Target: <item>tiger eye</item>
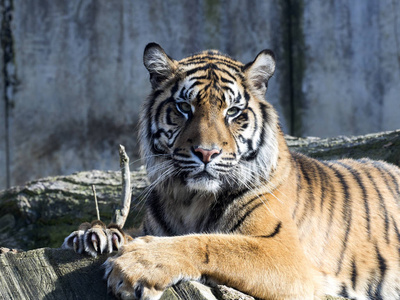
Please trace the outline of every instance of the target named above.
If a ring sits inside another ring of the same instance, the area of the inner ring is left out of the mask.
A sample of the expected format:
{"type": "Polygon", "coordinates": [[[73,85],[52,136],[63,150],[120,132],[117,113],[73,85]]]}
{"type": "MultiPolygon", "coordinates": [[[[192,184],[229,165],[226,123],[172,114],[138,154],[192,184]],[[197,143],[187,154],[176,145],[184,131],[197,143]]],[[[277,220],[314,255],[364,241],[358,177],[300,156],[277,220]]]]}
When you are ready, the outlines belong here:
{"type": "Polygon", "coordinates": [[[232,107],[227,110],[227,115],[231,117],[235,116],[236,115],[240,112],[240,109],[236,107],[232,107]]]}
{"type": "Polygon", "coordinates": [[[191,105],[185,102],[180,102],[176,104],[179,111],[185,114],[187,114],[191,112],[192,111],[191,106],[191,105]]]}

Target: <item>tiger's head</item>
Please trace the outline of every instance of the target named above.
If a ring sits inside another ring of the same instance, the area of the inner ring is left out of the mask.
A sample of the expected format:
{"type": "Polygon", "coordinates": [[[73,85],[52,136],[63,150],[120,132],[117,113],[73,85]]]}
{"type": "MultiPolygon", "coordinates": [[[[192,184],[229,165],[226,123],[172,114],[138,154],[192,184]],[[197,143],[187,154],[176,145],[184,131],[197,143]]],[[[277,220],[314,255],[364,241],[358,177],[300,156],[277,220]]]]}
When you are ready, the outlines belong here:
{"type": "Polygon", "coordinates": [[[178,61],[170,58],[158,44],[151,43],[144,50],[144,64],[149,72],[152,92],[145,104],[141,116],[140,128],[141,152],[146,164],[150,180],[155,183],[166,183],[183,186],[191,191],[218,193],[233,189],[254,187],[262,181],[267,180],[271,172],[276,166],[278,158],[278,147],[277,136],[278,124],[276,112],[265,99],[268,81],[275,71],[274,55],[269,49],[259,53],[254,61],[245,65],[214,50],[202,52],[178,61]]]}

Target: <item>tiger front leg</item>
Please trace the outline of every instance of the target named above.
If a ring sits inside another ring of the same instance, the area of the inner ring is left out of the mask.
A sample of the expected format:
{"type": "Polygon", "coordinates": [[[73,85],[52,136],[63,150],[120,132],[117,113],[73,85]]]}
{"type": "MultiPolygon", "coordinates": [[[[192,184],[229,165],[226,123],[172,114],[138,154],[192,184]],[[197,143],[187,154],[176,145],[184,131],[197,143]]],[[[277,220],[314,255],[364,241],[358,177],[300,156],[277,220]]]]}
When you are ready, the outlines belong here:
{"type": "Polygon", "coordinates": [[[116,256],[108,259],[105,263],[108,287],[114,294],[122,299],[159,299],[166,288],[182,280],[199,280],[204,277],[210,279],[214,282],[227,285],[253,296],[263,299],[315,299],[316,276],[302,254],[301,249],[297,249],[272,239],[239,235],[213,234],[215,235],[195,235],[175,237],[145,237],[137,238],[131,243],[122,247],[116,256]]]}
{"type": "Polygon", "coordinates": [[[118,226],[112,224],[107,227],[103,222],[97,220],[90,223],[86,222],[81,224],[78,229],[66,237],[62,245],[62,248],[67,249],[72,249],[76,252],[81,254],[83,253],[87,253],[94,257],[95,257],[99,254],[111,253],[121,248],[123,245],[128,243],[132,238],[124,233],[118,226]]]}

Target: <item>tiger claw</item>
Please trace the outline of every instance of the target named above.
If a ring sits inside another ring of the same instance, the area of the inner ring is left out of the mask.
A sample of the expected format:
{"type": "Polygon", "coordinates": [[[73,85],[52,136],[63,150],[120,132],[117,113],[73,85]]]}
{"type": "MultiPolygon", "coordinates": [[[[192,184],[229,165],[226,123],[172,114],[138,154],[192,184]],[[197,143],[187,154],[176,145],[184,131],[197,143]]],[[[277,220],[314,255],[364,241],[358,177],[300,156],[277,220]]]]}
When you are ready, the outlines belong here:
{"type": "Polygon", "coordinates": [[[67,249],[72,249],[77,253],[86,253],[94,257],[100,254],[111,253],[116,250],[118,250],[126,243],[133,239],[130,237],[126,237],[122,230],[114,225],[111,225],[107,228],[101,221],[94,221],[90,224],[86,222],[80,225],[78,230],[71,233],[70,235],[66,237],[62,245],[62,248],[67,249]]]}
{"type": "Polygon", "coordinates": [[[133,239],[132,238],[125,235],[119,227],[111,224],[107,230],[108,234],[108,239],[109,247],[108,249],[109,253],[114,252],[112,251],[117,251],[126,243],[133,239]]]}
{"type": "Polygon", "coordinates": [[[117,249],[118,250],[120,246],[120,242],[118,237],[114,232],[112,235],[112,240],[113,248],[117,249]]]}
{"type": "Polygon", "coordinates": [[[61,248],[68,249],[72,249],[77,253],[82,253],[83,249],[83,236],[84,232],[82,230],[79,230],[72,232],[70,235],[66,237],[61,247],[61,248]]]}
{"type": "Polygon", "coordinates": [[[76,235],[73,239],[73,248],[75,252],[78,252],[79,246],[79,240],[77,236],[76,235]]]}
{"type": "Polygon", "coordinates": [[[96,235],[97,234],[92,233],[91,236],[91,240],[93,247],[96,252],[98,252],[98,239],[96,235]]]}

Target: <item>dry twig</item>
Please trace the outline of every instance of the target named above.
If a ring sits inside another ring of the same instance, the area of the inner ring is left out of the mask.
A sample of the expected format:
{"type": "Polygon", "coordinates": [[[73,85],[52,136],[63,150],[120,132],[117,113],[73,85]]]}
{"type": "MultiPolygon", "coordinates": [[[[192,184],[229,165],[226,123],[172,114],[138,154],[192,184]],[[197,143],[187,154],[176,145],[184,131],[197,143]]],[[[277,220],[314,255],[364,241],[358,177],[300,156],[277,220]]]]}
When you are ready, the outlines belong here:
{"type": "Polygon", "coordinates": [[[120,145],[119,149],[120,163],[121,170],[122,176],[122,197],[121,195],[122,200],[121,207],[117,208],[114,213],[113,223],[123,228],[130,210],[131,196],[130,170],[129,167],[129,158],[126,153],[124,146],[120,145]]]}
{"type": "Polygon", "coordinates": [[[97,216],[97,220],[101,221],[100,220],[100,217],[97,198],[95,186],[96,185],[92,185],[92,189],[94,196],[96,210],[97,216]]]}

